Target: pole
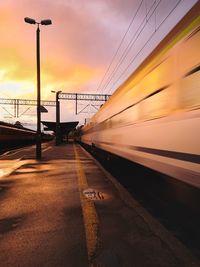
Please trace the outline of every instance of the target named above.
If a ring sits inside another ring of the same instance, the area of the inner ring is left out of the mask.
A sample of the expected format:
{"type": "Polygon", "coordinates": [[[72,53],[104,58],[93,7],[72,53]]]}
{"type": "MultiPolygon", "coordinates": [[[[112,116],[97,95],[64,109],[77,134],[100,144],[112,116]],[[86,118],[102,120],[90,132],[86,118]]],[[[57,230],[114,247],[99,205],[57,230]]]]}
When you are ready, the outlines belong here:
{"type": "Polygon", "coordinates": [[[17,117],[16,113],[17,103],[17,99],[15,99],[14,102],[14,117],[16,118],[17,117]]]}
{"type": "Polygon", "coordinates": [[[76,110],[75,113],[77,116],[77,92],[75,95],[76,106],[76,110]]]}
{"type": "Polygon", "coordinates": [[[59,145],[60,141],[60,105],[58,97],[59,93],[60,92],[56,92],[56,145],[59,145]]]}
{"type": "Polygon", "coordinates": [[[16,118],[19,118],[19,99],[16,99],[16,118]]]}
{"type": "Polygon", "coordinates": [[[37,126],[36,143],[36,159],[40,160],[41,158],[41,121],[40,104],[40,34],[39,23],[37,28],[36,35],[36,45],[37,49],[36,53],[37,65],[37,126]]]}

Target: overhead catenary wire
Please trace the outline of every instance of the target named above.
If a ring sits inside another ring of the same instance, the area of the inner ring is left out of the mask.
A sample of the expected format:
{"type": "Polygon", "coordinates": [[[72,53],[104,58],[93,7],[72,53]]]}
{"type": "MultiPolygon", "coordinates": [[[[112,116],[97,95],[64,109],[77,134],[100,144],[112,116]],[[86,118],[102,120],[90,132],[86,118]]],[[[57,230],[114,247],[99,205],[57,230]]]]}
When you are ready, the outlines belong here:
{"type": "Polygon", "coordinates": [[[136,17],[144,1],[145,0],[142,0],[139,5],[129,24],[127,29],[123,36],[117,49],[113,56],[109,65],[106,71],[105,72],[103,77],[96,90],[96,93],[101,87],[103,82],[111,67],[121,47],[130,29],[132,24],[136,17]]]}
{"type": "Polygon", "coordinates": [[[114,76],[114,75],[118,70],[122,63],[126,58],[130,50],[137,40],[145,27],[147,25],[148,21],[154,13],[157,7],[158,7],[162,0],[160,0],[153,10],[149,17],[149,14],[151,11],[156,2],[157,1],[154,1],[149,10],[146,14],[146,15],[143,20],[140,24],[135,33],[129,42],[123,53],[120,58],[118,62],[111,73],[107,79],[106,84],[105,82],[103,89],[102,87],[102,92],[105,90],[110,83],[114,76]],[[140,29],[141,25],[142,27],[140,31],[140,29]],[[138,32],[139,30],[139,34],[138,32]]]}
{"type": "MultiPolygon", "coordinates": [[[[134,34],[134,35],[129,42],[120,58],[120,59],[116,64],[113,71],[112,72],[107,78],[102,89],[101,88],[106,76],[109,72],[114,61],[119,52],[120,49],[123,44],[126,37],[135,18],[143,4],[144,0],[142,0],[140,3],[136,12],[132,18],[126,31],[108,67],[97,89],[102,91],[106,90],[108,86],[116,74],[118,70],[122,65],[122,62],[126,59],[129,52],[132,47],[138,39],[143,32],[143,31],[145,27],[149,22],[150,18],[155,14],[155,30],[142,47],[137,53],[131,60],[122,72],[118,78],[114,81],[112,86],[107,92],[107,94],[109,94],[117,83],[123,76],[141,52],[145,47],[151,40],[153,37],[155,33],[161,26],[169,16],[180,3],[182,0],[178,1],[175,5],[174,7],[168,14],[158,27],[157,26],[157,20],[156,11],[161,2],[165,1],[163,0],[154,0],[152,4],[148,9],[147,6],[147,1],[145,0],[145,11],[146,9],[145,15],[142,19],[142,22],[137,29],[134,34]],[[153,7],[153,11],[152,13],[152,9],[153,7]]],[[[122,81],[123,82],[124,78],[122,81]]]]}
{"type": "MultiPolygon", "coordinates": [[[[156,10],[160,4],[164,0],[157,1],[155,0],[149,9],[148,13],[147,10],[146,0],[145,3],[146,15],[143,20],[141,24],[139,26],[133,37],[131,39],[129,43],[125,49],[117,64],[116,62],[116,64],[112,72],[109,76],[104,84],[103,89],[102,87],[102,92],[107,89],[108,86],[116,74],[118,70],[121,66],[123,61],[127,58],[127,54],[128,55],[130,50],[140,36],[142,34],[143,30],[149,21],[149,20],[155,13],[155,32],[158,30],[157,25],[156,10]],[[152,9],[155,4],[156,4],[152,13],[152,9]],[[150,11],[151,13],[151,14],[149,16],[150,11]],[[145,21],[146,19],[146,23],[144,23],[145,21]],[[138,33],[139,30],[139,35],[138,33]]],[[[181,1],[181,0],[176,3],[174,8],[170,11],[169,16],[173,11],[177,6],[178,6],[181,1]]],[[[136,58],[141,51],[146,45],[146,42],[145,45],[140,51],[135,58],[136,58]]],[[[112,90],[113,86],[109,89],[108,93],[112,90]]],[[[127,67],[123,73],[124,74],[127,69],[127,67]]],[[[153,35],[149,38],[152,39],[153,35]]],[[[164,18],[163,23],[165,20],[164,18]]],[[[116,82],[113,83],[116,84],[116,82]]],[[[167,19],[168,15],[166,18],[167,19]]]]}
{"type": "MultiPolygon", "coordinates": [[[[152,38],[154,36],[155,32],[154,31],[142,47],[132,59],[130,62],[123,71],[118,78],[113,84],[113,85],[109,91],[107,92],[109,93],[120,79],[122,78],[126,71],[127,71],[134,61],[138,56],[144,48],[152,38]]],[[[158,26],[157,29],[158,30],[166,20],[177,7],[180,3],[183,0],[179,0],[174,7],[158,26]]]]}

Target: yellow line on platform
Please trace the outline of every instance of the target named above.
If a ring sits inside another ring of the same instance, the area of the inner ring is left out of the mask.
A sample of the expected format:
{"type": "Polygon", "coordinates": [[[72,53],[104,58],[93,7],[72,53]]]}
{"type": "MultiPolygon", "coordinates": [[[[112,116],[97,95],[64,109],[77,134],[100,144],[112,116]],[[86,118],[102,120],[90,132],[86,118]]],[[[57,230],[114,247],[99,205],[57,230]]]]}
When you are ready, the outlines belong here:
{"type": "Polygon", "coordinates": [[[89,263],[92,264],[92,262],[95,256],[98,245],[98,231],[99,223],[97,214],[94,203],[92,200],[86,198],[83,193],[83,190],[87,189],[88,187],[87,179],[82,166],[79,155],[78,151],[75,145],[73,145],[74,150],[77,163],[76,168],[78,179],[78,184],[79,190],[82,209],[84,223],[86,238],[88,257],[89,263]]]}

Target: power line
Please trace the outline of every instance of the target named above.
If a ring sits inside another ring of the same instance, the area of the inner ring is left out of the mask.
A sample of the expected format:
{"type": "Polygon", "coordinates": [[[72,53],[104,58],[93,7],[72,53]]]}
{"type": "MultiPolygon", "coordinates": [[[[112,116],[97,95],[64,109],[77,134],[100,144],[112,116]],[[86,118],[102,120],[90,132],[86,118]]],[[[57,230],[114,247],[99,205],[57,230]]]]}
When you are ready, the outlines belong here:
{"type": "Polygon", "coordinates": [[[109,76],[106,83],[105,84],[102,90],[102,91],[105,90],[111,81],[114,75],[118,70],[121,64],[126,58],[130,50],[137,40],[145,27],[147,25],[148,21],[154,13],[156,9],[161,2],[163,0],[160,0],[149,17],[148,19],[148,16],[156,2],[157,1],[154,1],[145,17],[144,18],[142,22],[139,26],[135,33],[128,44],[128,45],[124,51],[124,52],[116,65],[112,72],[109,76]],[[143,26],[140,31],[140,27],[142,26],[143,24],[143,26]],[[145,25],[144,23],[145,21],[145,25]],[[139,30],[139,34],[138,32],[139,30]]]}
{"type": "Polygon", "coordinates": [[[103,82],[113,63],[115,58],[117,55],[123,43],[126,36],[129,31],[132,24],[140,9],[142,5],[144,0],[142,0],[139,5],[139,6],[136,11],[136,12],[133,16],[125,33],[115,53],[112,58],[110,63],[101,81],[96,90],[96,92],[100,89],[103,82]]]}
{"type": "MultiPolygon", "coordinates": [[[[124,70],[120,75],[118,79],[114,82],[112,88],[107,92],[109,93],[114,86],[122,77],[128,69],[132,64],[137,57],[144,48],[152,38],[154,36],[155,32],[152,33],[152,34],[142,47],[134,57],[124,70]]],[[[163,20],[160,24],[157,29],[158,30],[161,26],[171,14],[177,7],[179,5],[182,0],[179,0],[174,7],[169,13],[163,20]]]]}

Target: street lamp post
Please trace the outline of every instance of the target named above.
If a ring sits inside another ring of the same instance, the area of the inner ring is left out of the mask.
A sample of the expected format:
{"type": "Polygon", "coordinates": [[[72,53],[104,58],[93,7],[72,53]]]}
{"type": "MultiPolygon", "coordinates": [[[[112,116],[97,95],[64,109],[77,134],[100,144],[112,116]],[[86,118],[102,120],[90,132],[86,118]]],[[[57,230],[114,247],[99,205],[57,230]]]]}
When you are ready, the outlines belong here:
{"type": "Polygon", "coordinates": [[[59,94],[63,91],[55,91],[53,90],[50,92],[55,93],[56,93],[56,145],[59,145],[60,143],[60,133],[61,135],[60,128],[60,109],[59,94]]]}
{"type": "Polygon", "coordinates": [[[40,30],[39,25],[48,25],[52,24],[51,20],[49,19],[39,21],[41,22],[36,22],[34,19],[26,17],[24,20],[26,23],[33,24],[37,24],[36,37],[36,53],[37,71],[37,125],[36,144],[36,159],[40,160],[41,158],[41,113],[40,106],[41,108],[40,101],[41,103],[40,93],[41,89],[40,91],[40,30]]]}

